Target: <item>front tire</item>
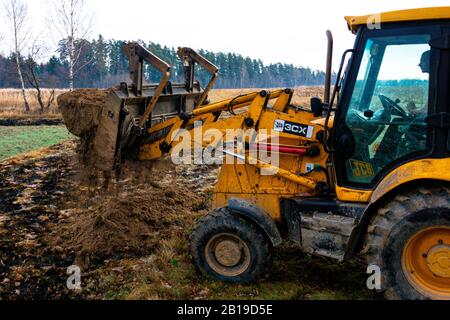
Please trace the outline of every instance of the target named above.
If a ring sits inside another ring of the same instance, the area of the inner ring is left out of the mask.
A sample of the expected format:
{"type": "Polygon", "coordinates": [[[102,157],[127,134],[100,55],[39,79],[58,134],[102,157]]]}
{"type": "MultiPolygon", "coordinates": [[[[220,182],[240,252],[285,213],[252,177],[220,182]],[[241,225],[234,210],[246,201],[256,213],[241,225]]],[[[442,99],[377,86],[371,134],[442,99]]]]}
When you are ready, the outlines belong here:
{"type": "Polygon", "coordinates": [[[190,252],[195,266],[206,276],[216,280],[235,283],[246,283],[253,282],[265,274],[269,267],[271,262],[271,245],[261,229],[251,222],[246,220],[230,211],[228,208],[220,208],[200,220],[196,225],[191,235],[190,244],[190,252]]]}
{"type": "Polygon", "coordinates": [[[387,299],[404,299],[413,300],[436,299],[450,299],[450,200],[449,189],[445,187],[430,187],[428,188],[420,188],[397,196],[385,206],[379,210],[368,230],[366,245],[367,260],[369,265],[375,265],[380,267],[382,274],[382,289],[387,299]]]}

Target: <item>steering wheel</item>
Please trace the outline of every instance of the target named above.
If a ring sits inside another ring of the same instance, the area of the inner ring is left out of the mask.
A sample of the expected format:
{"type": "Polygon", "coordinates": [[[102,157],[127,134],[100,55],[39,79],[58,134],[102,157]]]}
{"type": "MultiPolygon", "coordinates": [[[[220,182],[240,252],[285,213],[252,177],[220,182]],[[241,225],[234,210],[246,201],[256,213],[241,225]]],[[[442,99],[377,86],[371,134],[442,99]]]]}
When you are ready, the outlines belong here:
{"type": "MultiPolygon", "coordinates": [[[[385,111],[383,116],[386,116],[390,119],[387,121],[391,121],[391,119],[390,115],[392,114],[400,116],[403,118],[407,118],[407,113],[403,108],[398,105],[398,103],[385,96],[386,95],[378,95],[378,96],[382,104],[385,111]]],[[[370,145],[376,141],[376,140],[385,129],[385,127],[383,126],[378,126],[378,127],[371,137],[368,141],[369,146],[370,145]]]]}
{"type": "Polygon", "coordinates": [[[407,113],[398,103],[392,100],[384,95],[381,94],[378,96],[385,110],[391,113],[394,113],[394,115],[398,115],[402,117],[407,117],[408,114],[407,113]]]}

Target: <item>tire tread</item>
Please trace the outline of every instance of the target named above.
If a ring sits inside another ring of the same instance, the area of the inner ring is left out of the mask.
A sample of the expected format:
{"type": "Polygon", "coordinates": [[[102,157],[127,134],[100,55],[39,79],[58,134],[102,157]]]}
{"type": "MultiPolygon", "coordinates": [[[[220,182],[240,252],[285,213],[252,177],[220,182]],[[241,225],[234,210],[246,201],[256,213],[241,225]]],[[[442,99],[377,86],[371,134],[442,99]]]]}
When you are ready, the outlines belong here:
{"type": "MultiPolygon", "coordinates": [[[[391,231],[395,226],[409,215],[419,211],[435,207],[446,208],[450,208],[450,194],[449,189],[445,186],[432,186],[426,187],[422,186],[416,189],[410,190],[403,194],[396,195],[393,199],[379,209],[368,228],[366,238],[366,245],[363,251],[366,255],[368,265],[378,265],[383,269],[383,251],[386,244],[388,243],[391,231]]],[[[380,291],[384,291],[386,299],[397,299],[402,298],[396,290],[396,284],[389,281],[388,277],[382,275],[382,288],[380,291]]]]}

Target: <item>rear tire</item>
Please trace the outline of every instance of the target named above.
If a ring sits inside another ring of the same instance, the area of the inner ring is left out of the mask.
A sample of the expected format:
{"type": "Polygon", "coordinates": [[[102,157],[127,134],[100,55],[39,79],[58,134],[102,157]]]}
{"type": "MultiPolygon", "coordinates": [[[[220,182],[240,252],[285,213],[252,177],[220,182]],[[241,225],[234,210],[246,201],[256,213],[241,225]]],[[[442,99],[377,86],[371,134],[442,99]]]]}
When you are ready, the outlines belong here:
{"type": "Polygon", "coordinates": [[[435,299],[450,299],[450,193],[448,187],[437,187],[419,188],[397,196],[378,211],[369,228],[366,241],[367,264],[379,266],[381,270],[381,285],[387,299],[407,299],[412,300],[435,299]]]}
{"type": "Polygon", "coordinates": [[[191,235],[190,244],[190,252],[194,265],[206,276],[216,280],[235,283],[247,283],[255,281],[266,273],[271,263],[271,245],[267,238],[259,227],[252,223],[233,213],[228,208],[220,208],[200,220],[196,225],[191,235]]]}

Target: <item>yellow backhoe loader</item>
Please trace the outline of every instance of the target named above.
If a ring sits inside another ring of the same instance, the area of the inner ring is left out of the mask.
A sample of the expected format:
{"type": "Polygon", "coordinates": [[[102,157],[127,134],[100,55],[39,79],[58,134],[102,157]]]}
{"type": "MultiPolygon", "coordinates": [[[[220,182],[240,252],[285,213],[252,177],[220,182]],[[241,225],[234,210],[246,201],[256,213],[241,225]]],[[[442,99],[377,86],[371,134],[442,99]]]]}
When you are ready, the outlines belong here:
{"type": "MultiPolygon", "coordinates": [[[[203,133],[211,129],[219,131],[225,144],[236,138],[227,138],[227,130],[234,129],[277,132],[279,138],[254,141],[247,137],[239,150],[224,153],[241,161],[222,166],[213,198],[214,210],[198,222],[191,235],[190,252],[194,263],[203,274],[217,280],[232,282],[251,282],[266,274],[270,265],[272,249],[287,241],[299,246],[306,252],[343,261],[363,251],[369,263],[381,271],[381,290],[391,299],[450,299],[450,16],[450,6],[397,11],[368,16],[346,17],[349,28],[356,36],[354,48],[345,51],[332,88],[332,67],[333,37],[328,31],[327,72],[324,99],[312,98],[311,109],[292,105],[293,90],[285,89],[257,92],[210,104],[207,97],[218,75],[218,68],[190,48],[181,48],[178,53],[183,65],[185,83],[174,84],[169,81],[170,66],[136,43],[127,45],[125,50],[130,60],[132,84],[123,83],[111,91],[90,136],[93,153],[97,155],[96,165],[105,170],[117,168],[124,157],[134,157],[141,161],[156,160],[172,153],[182,141],[176,133],[183,129],[190,134],[199,129],[203,133]],[[143,63],[149,63],[162,72],[160,85],[146,85],[143,80],[143,63]],[[211,81],[204,90],[195,79],[197,64],[211,73],[211,81]],[[279,156],[279,164],[268,163],[250,156],[255,149],[279,156]],[[263,170],[272,170],[272,175],[261,174],[263,170]]],[[[206,148],[209,144],[201,141],[201,147],[206,148]]]]}

